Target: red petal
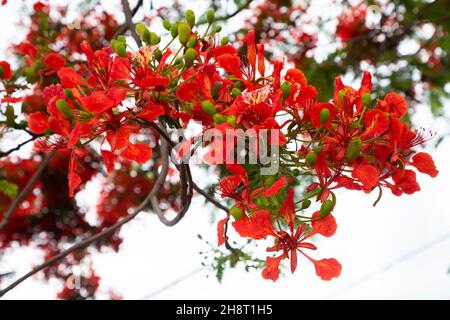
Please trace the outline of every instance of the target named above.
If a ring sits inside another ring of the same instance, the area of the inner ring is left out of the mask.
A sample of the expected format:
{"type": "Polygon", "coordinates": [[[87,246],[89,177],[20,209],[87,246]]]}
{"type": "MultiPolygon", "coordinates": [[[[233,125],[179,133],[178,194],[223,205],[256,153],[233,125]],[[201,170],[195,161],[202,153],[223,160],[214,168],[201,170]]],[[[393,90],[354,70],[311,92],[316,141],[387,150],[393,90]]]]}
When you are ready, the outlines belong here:
{"type": "Polygon", "coordinates": [[[66,88],[74,88],[79,85],[83,84],[83,80],[82,78],[76,71],[69,67],[62,67],[57,73],[57,74],[61,81],[61,85],[66,88]]]}
{"type": "Polygon", "coordinates": [[[389,109],[389,112],[394,114],[397,118],[401,118],[406,114],[407,108],[407,104],[406,99],[402,96],[396,93],[389,93],[385,96],[384,100],[387,104],[389,109]]]}
{"type": "Polygon", "coordinates": [[[219,246],[221,246],[227,239],[225,236],[225,225],[227,222],[229,218],[229,216],[227,216],[227,217],[219,221],[217,227],[218,245],[219,246]]]}
{"type": "MultiPolygon", "coordinates": [[[[401,191],[407,194],[412,194],[418,191],[420,191],[420,187],[417,182],[416,179],[416,174],[414,171],[410,170],[404,170],[403,174],[400,170],[392,177],[395,183],[395,187],[401,189],[401,191]]],[[[399,195],[402,193],[397,190],[393,189],[394,194],[399,195]]]]}
{"type": "Polygon", "coordinates": [[[294,189],[290,186],[288,193],[284,202],[279,212],[284,218],[288,223],[291,228],[293,228],[295,219],[295,215],[294,196],[294,189]]]}
{"type": "Polygon", "coordinates": [[[372,89],[372,83],[371,76],[370,72],[364,71],[363,76],[360,87],[359,92],[361,95],[365,93],[370,93],[372,89]]]}
{"type": "Polygon", "coordinates": [[[320,234],[326,237],[330,237],[334,235],[337,229],[337,224],[335,219],[333,215],[332,214],[328,214],[325,218],[320,218],[320,213],[321,212],[317,211],[312,215],[313,222],[312,220],[311,224],[313,228],[312,234],[320,234]]]}
{"type": "Polygon", "coordinates": [[[65,66],[66,62],[65,60],[60,54],[56,53],[52,52],[54,53],[50,53],[44,57],[43,61],[47,66],[50,69],[56,71],[60,69],[65,66]]]}
{"type": "Polygon", "coordinates": [[[143,164],[150,160],[152,155],[152,150],[149,145],[148,145],[144,143],[140,143],[138,144],[130,144],[121,154],[122,157],[126,159],[131,161],[135,161],[140,163],[143,164]]]}
{"type": "Polygon", "coordinates": [[[364,165],[356,165],[352,173],[352,177],[359,180],[363,185],[366,190],[370,190],[375,186],[378,184],[380,171],[375,167],[371,165],[367,164],[362,164],[364,165]]]}
{"type": "Polygon", "coordinates": [[[266,265],[262,272],[262,277],[265,279],[274,281],[278,280],[279,276],[279,265],[284,256],[281,256],[273,258],[271,257],[267,257],[266,260],[266,265]]]}
{"type": "Polygon", "coordinates": [[[256,69],[256,53],[255,38],[255,34],[254,30],[250,30],[247,35],[247,57],[251,67],[252,67],[252,71],[256,69]]]}
{"type": "Polygon", "coordinates": [[[278,194],[279,191],[286,186],[286,178],[287,177],[283,176],[280,178],[269,187],[263,194],[266,197],[270,197],[270,196],[278,194]]]}
{"type": "Polygon", "coordinates": [[[415,154],[412,160],[413,160],[412,165],[417,168],[417,170],[423,173],[430,175],[431,177],[435,177],[437,176],[439,171],[437,170],[433,160],[431,156],[427,153],[422,152],[415,154]]]}
{"type": "Polygon", "coordinates": [[[269,211],[263,210],[258,210],[253,213],[250,217],[250,219],[246,219],[244,215],[242,220],[234,221],[232,224],[241,237],[248,237],[252,238],[256,240],[262,239],[269,235],[275,235],[269,211]]]}
{"type": "Polygon", "coordinates": [[[140,85],[140,86],[145,87],[168,86],[170,82],[168,77],[155,75],[156,76],[148,76],[141,80],[140,85]]]}
{"type": "Polygon", "coordinates": [[[315,260],[310,259],[313,263],[315,267],[316,273],[322,280],[326,281],[330,281],[331,279],[339,277],[341,272],[342,268],[341,264],[335,259],[333,258],[327,258],[329,259],[315,260]]]}
{"type": "Polygon", "coordinates": [[[113,172],[115,167],[115,162],[116,156],[111,152],[107,150],[101,150],[101,154],[103,158],[108,174],[109,173],[113,172]]]}
{"type": "Polygon", "coordinates": [[[222,55],[216,59],[219,66],[229,73],[233,74],[238,77],[240,78],[242,75],[242,73],[240,69],[240,59],[238,56],[229,54],[226,54],[222,55]]]}
{"type": "Polygon", "coordinates": [[[3,73],[1,77],[2,80],[7,80],[11,78],[12,76],[12,71],[9,63],[5,61],[0,61],[0,65],[3,70],[3,73]]]}
{"type": "Polygon", "coordinates": [[[198,90],[198,86],[196,83],[192,82],[183,82],[178,88],[176,91],[177,98],[182,102],[195,100],[199,100],[198,95],[197,97],[198,90]]]}
{"type": "Polygon", "coordinates": [[[86,97],[81,97],[80,99],[83,105],[89,112],[94,113],[100,113],[109,109],[113,107],[114,105],[114,101],[109,98],[105,93],[104,91],[98,91],[86,97]]]}
{"type": "Polygon", "coordinates": [[[43,114],[43,113],[39,112],[35,112],[35,113],[30,114],[28,118],[28,126],[31,132],[35,134],[39,134],[43,133],[49,128],[48,117],[43,114]]]}

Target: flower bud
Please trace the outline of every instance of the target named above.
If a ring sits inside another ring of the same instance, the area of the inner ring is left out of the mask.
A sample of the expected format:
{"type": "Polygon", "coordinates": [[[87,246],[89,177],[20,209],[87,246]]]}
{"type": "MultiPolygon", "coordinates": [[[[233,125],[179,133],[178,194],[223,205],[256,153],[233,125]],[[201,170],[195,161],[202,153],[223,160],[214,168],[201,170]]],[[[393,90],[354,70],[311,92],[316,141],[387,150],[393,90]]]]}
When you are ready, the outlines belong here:
{"type": "Polygon", "coordinates": [[[59,111],[68,119],[74,118],[73,117],[73,111],[70,107],[70,106],[66,101],[62,99],[59,99],[56,101],[56,105],[59,111]]]}
{"type": "Polygon", "coordinates": [[[243,216],[243,210],[240,208],[236,206],[233,206],[230,210],[230,214],[233,216],[236,221],[241,220],[243,216]]]}
{"type": "Polygon", "coordinates": [[[329,215],[332,210],[333,210],[334,206],[333,201],[328,199],[329,200],[324,201],[321,206],[320,211],[320,217],[323,218],[324,218],[329,215]]]}
{"type": "Polygon", "coordinates": [[[179,23],[177,22],[171,25],[170,33],[172,37],[172,38],[176,38],[178,35],[178,27],[179,23]]]}
{"type": "Polygon", "coordinates": [[[162,57],[162,51],[158,48],[156,48],[153,53],[154,56],[157,61],[160,61],[162,57]]]}
{"type": "Polygon", "coordinates": [[[155,32],[150,32],[150,39],[149,44],[154,45],[155,45],[159,44],[161,39],[160,38],[155,32]]]}
{"type": "Polygon", "coordinates": [[[322,125],[323,125],[329,120],[330,116],[330,112],[327,108],[323,108],[320,112],[320,120],[322,125]]]}
{"type": "Polygon", "coordinates": [[[362,102],[364,106],[370,106],[371,102],[371,97],[369,93],[364,93],[362,96],[362,102]]]}
{"type": "Polygon", "coordinates": [[[117,40],[121,42],[126,43],[126,39],[125,36],[121,35],[117,37],[117,40]]]}
{"type": "Polygon", "coordinates": [[[311,152],[307,154],[306,159],[306,163],[307,163],[309,167],[314,167],[314,165],[315,165],[317,161],[317,157],[315,153],[313,152],[311,152]]]}
{"type": "Polygon", "coordinates": [[[222,26],[218,25],[220,26],[216,26],[214,32],[214,33],[218,33],[221,32],[222,28],[222,26]]]}
{"type": "Polygon", "coordinates": [[[226,122],[227,120],[224,116],[218,113],[215,113],[213,117],[216,124],[220,124],[226,122]]]}
{"type": "Polygon", "coordinates": [[[185,13],[185,17],[188,24],[191,28],[194,27],[195,23],[195,16],[194,12],[190,9],[187,9],[185,13]]]}
{"type": "Polygon", "coordinates": [[[193,64],[193,63],[196,58],[197,53],[196,53],[195,49],[191,48],[188,48],[185,53],[183,57],[184,59],[184,63],[186,67],[186,68],[190,68],[193,64]]]}
{"type": "Polygon", "coordinates": [[[298,176],[300,174],[300,170],[296,168],[292,170],[292,175],[294,176],[298,176]]]}
{"type": "Polygon", "coordinates": [[[66,88],[65,90],[64,88],[64,93],[65,97],[67,97],[69,99],[74,99],[74,97],[73,93],[71,89],[66,88]]]}
{"type": "Polygon", "coordinates": [[[208,24],[212,24],[214,22],[215,18],[215,13],[213,9],[209,9],[206,14],[206,19],[208,23],[208,24]]]}
{"type": "Polygon", "coordinates": [[[138,34],[142,40],[143,41],[148,44],[150,43],[150,32],[146,25],[143,23],[141,22],[137,24],[136,25],[135,29],[138,34]]]}
{"type": "Polygon", "coordinates": [[[282,93],[282,97],[285,99],[288,98],[291,92],[291,84],[288,82],[283,82],[281,86],[282,93]]]}
{"type": "Polygon", "coordinates": [[[163,22],[163,26],[166,30],[170,31],[172,26],[172,25],[168,19],[164,19],[163,22]]]}
{"type": "Polygon", "coordinates": [[[235,87],[236,88],[232,88],[231,91],[231,95],[234,97],[236,97],[240,95],[241,94],[241,90],[240,89],[235,87]]]}
{"type": "Polygon", "coordinates": [[[319,154],[323,151],[324,147],[322,146],[318,146],[312,151],[316,154],[319,154]]]}
{"type": "Polygon", "coordinates": [[[357,138],[353,138],[349,143],[346,150],[345,157],[346,161],[349,162],[353,161],[355,159],[360,155],[362,147],[362,141],[360,137],[355,137],[357,138]]]}
{"type": "Polygon", "coordinates": [[[127,55],[126,47],[126,43],[113,39],[111,42],[111,46],[114,51],[115,52],[121,57],[126,57],[127,55]]]}
{"type": "Polygon", "coordinates": [[[311,204],[311,200],[307,199],[305,199],[302,203],[301,209],[303,210],[309,208],[311,204]]]}
{"type": "Polygon", "coordinates": [[[227,122],[230,126],[235,127],[236,127],[237,123],[237,117],[234,115],[228,115],[226,119],[227,122]]]}
{"type": "Polygon", "coordinates": [[[197,42],[197,40],[195,36],[194,36],[190,37],[190,38],[188,42],[188,48],[194,48],[196,46],[197,42]]]}
{"type": "Polygon", "coordinates": [[[208,100],[204,100],[201,104],[201,106],[204,112],[212,116],[217,113],[217,111],[214,105],[208,100]]]}
{"type": "Polygon", "coordinates": [[[229,42],[229,38],[225,36],[225,37],[222,38],[220,44],[223,46],[228,44],[229,42]]]}
{"type": "Polygon", "coordinates": [[[180,22],[178,26],[178,37],[179,41],[182,45],[186,45],[186,44],[189,39],[191,30],[188,24],[184,22],[180,22]]]}
{"type": "Polygon", "coordinates": [[[6,121],[7,126],[10,127],[14,127],[15,123],[15,119],[16,117],[15,115],[13,106],[8,104],[5,111],[6,121]]]}

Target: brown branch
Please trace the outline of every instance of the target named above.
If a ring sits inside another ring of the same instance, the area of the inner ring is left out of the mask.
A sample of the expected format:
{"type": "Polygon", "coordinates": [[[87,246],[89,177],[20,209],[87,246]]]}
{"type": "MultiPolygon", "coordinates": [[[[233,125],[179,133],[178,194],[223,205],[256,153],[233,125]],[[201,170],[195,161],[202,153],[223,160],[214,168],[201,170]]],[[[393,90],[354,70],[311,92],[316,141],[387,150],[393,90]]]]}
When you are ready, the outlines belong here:
{"type": "Polygon", "coordinates": [[[30,142],[31,142],[35,140],[40,136],[38,135],[33,135],[32,137],[25,141],[17,145],[17,146],[6,151],[0,151],[0,158],[7,156],[16,151],[20,150],[21,148],[22,147],[30,142]]]}
{"type": "MultiPolygon", "coordinates": [[[[251,4],[252,0],[247,0],[244,4],[238,7],[234,12],[227,14],[223,16],[217,17],[215,19],[216,23],[218,21],[224,21],[229,19],[237,15],[242,11],[245,9],[247,9],[250,4],[251,4]]],[[[200,20],[197,25],[201,25],[207,23],[207,21],[205,20],[200,20]]]]}
{"type": "Polygon", "coordinates": [[[0,224],[0,230],[4,228],[7,224],[10,218],[15,211],[31,190],[34,185],[46,167],[51,158],[55,155],[56,149],[48,153],[44,159],[40,164],[37,170],[25,186],[15,198],[5,214],[0,224]]]}
{"type": "Polygon", "coordinates": [[[132,36],[136,42],[139,48],[142,44],[141,40],[135,29],[135,25],[132,21],[133,15],[133,13],[130,7],[128,0],[121,0],[121,2],[125,16],[126,21],[124,25],[126,25],[124,32],[128,29],[130,30],[132,36]]]}

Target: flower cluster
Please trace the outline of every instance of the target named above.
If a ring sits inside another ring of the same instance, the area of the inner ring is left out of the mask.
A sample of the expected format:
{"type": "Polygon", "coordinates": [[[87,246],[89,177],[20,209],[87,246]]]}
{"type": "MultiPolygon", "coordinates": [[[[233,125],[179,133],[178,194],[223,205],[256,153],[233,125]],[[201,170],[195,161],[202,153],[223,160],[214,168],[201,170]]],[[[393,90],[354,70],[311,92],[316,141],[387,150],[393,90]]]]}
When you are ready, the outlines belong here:
{"type": "MultiPolygon", "coordinates": [[[[27,127],[33,134],[41,136],[35,147],[44,152],[54,149],[68,152],[68,194],[73,197],[86,180],[82,173],[82,161],[88,149],[98,147],[106,170],[120,179],[119,164],[147,166],[155,156],[153,150],[166,137],[153,128],[183,128],[194,122],[202,126],[202,133],[211,128],[226,135],[228,131],[278,132],[278,139],[257,139],[257,143],[246,146],[248,154],[257,154],[259,148],[278,149],[278,172],[268,175],[262,175],[263,163],[229,163],[229,154],[221,165],[224,169],[216,190],[226,203],[233,204],[227,216],[218,223],[218,244],[229,244],[227,231],[229,222],[241,237],[257,240],[269,239],[274,243],[266,249],[269,253],[262,274],[265,279],[278,280],[280,262],[289,258],[292,273],[296,270],[299,253],[313,263],[317,275],[325,281],[340,276],[342,266],[335,258],[315,259],[307,253],[317,249],[310,239],[316,236],[332,237],[338,226],[332,213],[337,201],[335,191],[340,188],[368,192],[389,188],[394,195],[410,194],[420,190],[416,180],[416,171],[435,177],[438,173],[430,155],[413,149],[431,137],[424,130],[412,130],[402,120],[407,110],[407,102],[400,94],[390,93],[378,99],[373,96],[371,74],[364,72],[359,90],[345,85],[339,77],[335,80],[334,97],[331,101],[320,101],[317,94],[320,89],[310,84],[301,70],[285,66],[282,60],[268,63],[265,56],[264,45],[256,43],[254,31],[248,31],[246,56],[239,55],[237,49],[224,37],[219,37],[220,27],[213,27],[214,11],[207,11],[207,28],[203,33],[197,28],[193,11],[187,10],[185,20],[175,22],[163,21],[171,39],[163,47],[160,37],[141,23],[136,26],[136,32],[144,44],[136,51],[130,50],[125,37],[120,35],[104,48],[95,49],[86,41],[80,43],[86,62],[68,65],[58,54],[47,55],[39,69],[40,75],[55,75],[58,80],[42,89],[45,108],[27,114],[27,127]],[[179,49],[170,50],[175,43],[179,49]]],[[[135,181],[139,191],[135,191],[137,200],[151,188],[153,183],[143,178],[135,181]]],[[[31,65],[36,66],[34,49],[25,42],[19,46],[31,65]]],[[[212,138],[204,143],[215,153],[224,153],[226,145],[212,138]]],[[[2,80],[11,78],[10,66],[2,61],[2,80]]],[[[126,198],[126,206],[138,206],[134,198],[126,198]]],[[[160,163],[155,160],[152,164],[155,173],[160,163]]],[[[105,193],[101,203],[107,202],[109,196],[105,193]]],[[[127,213],[123,211],[114,221],[127,213]]]]}

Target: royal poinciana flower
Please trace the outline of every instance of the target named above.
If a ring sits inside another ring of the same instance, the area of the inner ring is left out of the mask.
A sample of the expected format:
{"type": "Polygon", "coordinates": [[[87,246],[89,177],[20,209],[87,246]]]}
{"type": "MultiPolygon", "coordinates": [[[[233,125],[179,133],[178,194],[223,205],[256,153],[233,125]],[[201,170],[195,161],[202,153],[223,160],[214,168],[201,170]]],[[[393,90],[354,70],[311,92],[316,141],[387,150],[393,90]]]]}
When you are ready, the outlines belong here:
{"type": "MultiPolygon", "coordinates": [[[[183,211],[192,189],[194,178],[185,165],[177,164],[172,167],[157,157],[163,156],[162,143],[172,129],[188,128],[194,122],[201,131],[186,143],[189,152],[179,151],[180,158],[189,155],[194,141],[203,139],[208,164],[222,168],[216,191],[225,205],[232,204],[227,215],[217,223],[218,244],[229,248],[230,229],[243,238],[266,242],[268,255],[262,273],[263,278],[275,281],[279,278],[279,265],[289,259],[291,272],[297,270],[297,261],[303,257],[312,263],[318,276],[326,281],[340,276],[342,267],[335,258],[315,259],[310,254],[317,249],[312,237],[332,237],[338,227],[333,213],[337,201],[336,189],[343,188],[367,193],[387,187],[394,195],[411,194],[420,190],[415,175],[419,172],[436,178],[438,172],[430,155],[415,149],[428,140],[432,134],[423,130],[412,130],[404,120],[408,106],[404,96],[393,92],[377,98],[372,93],[372,76],[367,71],[363,73],[360,87],[356,89],[343,83],[339,76],[335,79],[333,100],[323,101],[318,98],[320,88],[314,86],[299,68],[287,68],[284,59],[268,60],[264,44],[257,42],[253,29],[246,34],[246,49],[244,54],[213,30],[200,33],[192,19],[192,13],[186,21],[164,22],[172,38],[167,45],[161,45],[159,35],[149,31],[144,24],[138,24],[136,30],[144,44],[135,51],[131,51],[124,36],[119,37],[100,49],[93,42],[76,38],[68,48],[75,48],[68,54],[54,51],[53,39],[47,39],[37,30],[31,30],[26,40],[15,47],[24,61],[19,70],[13,72],[7,62],[0,62],[0,76],[5,85],[22,75],[29,84],[34,84],[33,92],[19,98],[24,100],[23,123],[16,123],[15,111],[8,119],[10,128],[25,128],[40,139],[35,143],[35,150],[44,153],[55,149],[64,154],[64,182],[69,202],[94,174],[86,174],[86,157],[95,151],[95,159],[104,166],[109,177],[104,183],[97,211],[101,228],[110,226],[129,213],[130,208],[137,207],[154,186],[158,173],[178,169],[181,182],[176,186],[158,183],[159,193],[157,200],[165,200],[164,206],[174,211],[183,211]],[[236,163],[233,158],[239,153],[237,136],[230,140],[223,138],[240,131],[247,133],[244,160],[257,154],[255,163],[236,163]],[[271,161],[277,164],[278,170],[269,174],[262,173],[268,167],[259,151],[278,149],[271,161]],[[211,128],[218,134],[213,137],[206,137],[211,128]],[[83,60],[74,62],[73,57],[82,54],[83,60]],[[175,196],[178,191],[184,196],[179,202],[175,196]],[[262,134],[268,132],[271,138],[263,139],[262,134]]],[[[345,41],[361,31],[365,10],[358,10],[341,18],[338,35],[345,41]]],[[[35,6],[36,16],[50,26],[54,24],[45,5],[35,6]]],[[[37,213],[46,203],[33,195],[29,199],[37,213]]],[[[94,292],[98,286],[98,280],[94,274],[86,281],[94,292]]],[[[162,221],[166,219],[152,201],[152,207],[162,221]]],[[[36,167],[34,162],[22,162],[29,171],[36,167]]],[[[13,103],[9,91],[2,103],[13,103]]],[[[14,220],[23,215],[23,208],[18,208],[14,220]]],[[[64,30],[60,35],[64,41],[71,40],[64,30]]],[[[117,233],[109,238],[118,247],[117,233]]],[[[172,141],[166,141],[170,150],[176,144],[172,141]]],[[[69,296],[74,293],[64,290],[61,296],[69,296]]]]}

